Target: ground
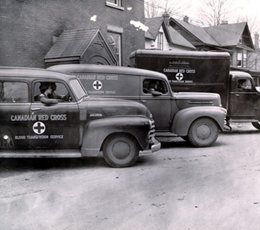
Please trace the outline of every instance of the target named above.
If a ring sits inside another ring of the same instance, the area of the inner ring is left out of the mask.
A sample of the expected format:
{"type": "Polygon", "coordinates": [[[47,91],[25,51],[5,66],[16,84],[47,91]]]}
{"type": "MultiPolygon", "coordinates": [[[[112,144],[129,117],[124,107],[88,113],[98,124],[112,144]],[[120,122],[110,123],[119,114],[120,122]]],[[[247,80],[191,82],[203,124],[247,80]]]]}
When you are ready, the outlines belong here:
{"type": "Polygon", "coordinates": [[[143,230],[172,229],[190,230],[213,229],[258,229],[260,225],[260,153],[259,148],[260,132],[248,125],[236,125],[232,133],[221,134],[215,145],[208,148],[194,148],[180,139],[176,139],[175,143],[165,144],[159,152],[146,156],[142,156],[134,167],[119,169],[110,168],[104,162],[102,158],[74,159],[6,159],[0,161],[0,229],[6,230],[13,229],[22,230],[75,229],[79,230],[94,229],[139,229],[143,230]]]}

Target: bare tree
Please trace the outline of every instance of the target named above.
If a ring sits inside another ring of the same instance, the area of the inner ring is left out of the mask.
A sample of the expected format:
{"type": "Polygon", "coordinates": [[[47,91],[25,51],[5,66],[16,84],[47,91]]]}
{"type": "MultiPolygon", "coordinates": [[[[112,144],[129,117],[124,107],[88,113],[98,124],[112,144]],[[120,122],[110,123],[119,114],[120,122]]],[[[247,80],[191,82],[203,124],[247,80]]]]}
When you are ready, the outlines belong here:
{"type": "Polygon", "coordinates": [[[242,22],[247,22],[247,24],[248,24],[251,35],[258,32],[259,34],[260,28],[260,27],[255,17],[244,16],[240,17],[242,16],[238,17],[236,21],[237,23],[242,22]]]}
{"type": "Polygon", "coordinates": [[[231,6],[231,4],[230,0],[203,0],[202,2],[203,4],[201,8],[201,13],[199,17],[203,25],[211,26],[214,25],[218,25],[222,23],[223,21],[227,21],[228,19],[231,6]]]}
{"type": "Polygon", "coordinates": [[[149,18],[160,16],[164,13],[166,13],[173,16],[176,15],[180,14],[180,13],[183,9],[184,8],[183,3],[177,0],[160,0],[162,1],[154,0],[145,0],[145,15],[148,19],[149,18]]]}

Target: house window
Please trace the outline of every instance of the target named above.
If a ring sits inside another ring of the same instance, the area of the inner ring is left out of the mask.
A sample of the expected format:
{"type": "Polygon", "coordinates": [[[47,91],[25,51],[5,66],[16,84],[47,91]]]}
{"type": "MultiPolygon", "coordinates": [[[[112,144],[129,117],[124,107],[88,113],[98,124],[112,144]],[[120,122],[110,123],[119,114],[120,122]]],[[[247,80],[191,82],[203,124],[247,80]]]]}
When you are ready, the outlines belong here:
{"type": "Polygon", "coordinates": [[[242,61],[243,56],[242,52],[238,52],[237,55],[237,67],[242,67],[242,63],[243,59],[242,61]]]}
{"type": "Polygon", "coordinates": [[[247,66],[247,61],[248,57],[247,52],[246,50],[240,50],[242,51],[238,51],[237,56],[237,67],[242,67],[246,68],[247,66]]]}
{"type": "Polygon", "coordinates": [[[122,0],[107,0],[107,3],[113,4],[118,6],[122,6],[122,0]]]}
{"type": "Polygon", "coordinates": [[[247,51],[244,51],[243,56],[243,67],[246,68],[247,66],[247,51]]]}
{"type": "Polygon", "coordinates": [[[122,5],[122,0],[106,0],[106,4],[107,6],[115,8],[120,10],[124,10],[123,6],[122,5]]]}
{"type": "Polygon", "coordinates": [[[159,50],[163,50],[163,33],[161,32],[160,31],[157,37],[157,47],[159,50]]]}
{"type": "Polygon", "coordinates": [[[121,67],[122,63],[122,44],[121,46],[122,41],[122,37],[120,33],[110,32],[106,33],[108,34],[108,43],[113,51],[114,51],[117,57],[118,63],[121,67]]]}

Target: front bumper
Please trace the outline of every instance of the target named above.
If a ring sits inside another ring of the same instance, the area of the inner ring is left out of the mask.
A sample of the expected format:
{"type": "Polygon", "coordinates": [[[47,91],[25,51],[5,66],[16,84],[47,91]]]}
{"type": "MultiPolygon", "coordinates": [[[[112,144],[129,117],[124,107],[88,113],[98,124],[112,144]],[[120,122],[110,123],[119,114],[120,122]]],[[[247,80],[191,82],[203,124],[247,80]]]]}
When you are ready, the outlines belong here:
{"type": "Polygon", "coordinates": [[[148,150],[144,150],[139,152],[139,155],[143,155],[150,154],[154,152],[159,151],[161,148],[161,144],[158,140],[153,137],[152,137],[150,141],[150,145],[148,150]]]}
{"type": "Polygon", "coordinates": [[[160,150],[161,146],[161,144],[157,139],[153,138],[153,144],[151,146],[151,152],[155,152],[160,150]]]}

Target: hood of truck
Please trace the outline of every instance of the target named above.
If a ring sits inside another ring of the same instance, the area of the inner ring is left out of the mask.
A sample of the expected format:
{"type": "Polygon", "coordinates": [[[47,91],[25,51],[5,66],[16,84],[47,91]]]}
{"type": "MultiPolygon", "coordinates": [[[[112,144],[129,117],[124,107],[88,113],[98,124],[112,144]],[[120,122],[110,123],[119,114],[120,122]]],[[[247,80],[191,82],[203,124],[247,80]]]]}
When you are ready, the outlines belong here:
{"type": "Polygon", "coordinates": [[[219,94],[211,93],[191,92],[179,92],[173,94],[176,101],[177,105],[179,109],[183,109],[188,107],[197,106],[221,106],[221,101],[220,96],[219,94]]]}
{"type": "Polygon", "coordinates": [[[151,114],[149,110],[143,104],[133,101],[120,99],[110,98],[89,97],[82,101],[79,105],[79,107],[82,115],[88,119],[94,119],[110,117],[119,116],[142,116],[144,117],[151,118],[151,114]]]}

